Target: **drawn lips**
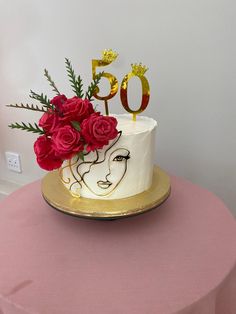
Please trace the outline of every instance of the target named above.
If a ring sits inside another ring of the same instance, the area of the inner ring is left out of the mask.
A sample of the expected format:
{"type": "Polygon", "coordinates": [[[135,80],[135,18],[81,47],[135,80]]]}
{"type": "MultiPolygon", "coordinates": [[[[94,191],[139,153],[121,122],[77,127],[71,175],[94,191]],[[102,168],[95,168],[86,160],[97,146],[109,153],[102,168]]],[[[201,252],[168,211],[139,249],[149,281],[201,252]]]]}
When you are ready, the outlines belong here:
{"type": "Polygon", "coordinates": [[[105,189],[109,188],[111,184],[112,185],[113,184],[109,181],[103,181],[101,180],[97,182],[97,184],[100,188],[105,189]]]}

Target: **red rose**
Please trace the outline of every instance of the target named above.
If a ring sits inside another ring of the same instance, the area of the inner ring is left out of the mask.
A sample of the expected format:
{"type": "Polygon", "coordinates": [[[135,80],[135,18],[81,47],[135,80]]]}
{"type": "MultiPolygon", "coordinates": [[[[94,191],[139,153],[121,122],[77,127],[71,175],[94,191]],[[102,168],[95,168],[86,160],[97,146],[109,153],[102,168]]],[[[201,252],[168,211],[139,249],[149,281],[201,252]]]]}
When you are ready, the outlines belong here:
{"type": "Polygon", "coordinates": [[[37,161],[40,167],[45,170],[50,171],[59,168],[62,164],[62,160],[59,158],[55,156],[55,153],[52,147],[52,143],[50,138],[48,138],[44,135],[43,135],[38,138],[34,144],[34,149],[37,159],[37,161]]]}
{"type": "Polygon", "coordinates": [[[63,105],[67,99],[65,95],[62,94],[62,95],[55,96],[50,102],[52,104],[60,111],[63,105]]]}
{"type": "Polygon", "coordinates": [[[81,122],[91,114],[94,113],[93,105],[86,99],[81,99],[76,96],[70,99],[69,99],[65,102],[61,108],[62,117],[61,118],[62,121],[67,122],[76,121],[81,122]]]}
{"type": "Polygon", "coordinates": [[[66,125],[54,132],[52,136],[52,144],[57,156],[58,156],[63,159],[69,159],[78,152],[82,151],[83,149],[83,144],[81,141],[81,137],[79,132],[71,126],[70,125],[66,125]]]}
{"type": "Polygon", "coordinates": [[[81,125],[81,133],[85,140],[87,144],[86,150],[89,152],[98,149],[103,148],[103,146],[108,144],[110,140],[115,139],[118,134],[118,132],[116,128],[117,124],[117,120],[113,117],[100,115],[100,113],[93,113],[90,117],[84,120],[81,125]]]}
{"type": "Polygon", "coordinates": [[[60,123],[58,115],[51,111],[44,113],[42,117],[40,118],[39,122],[39,126],[41,126],[47,134],[52,134],[59,126],[60,128],[60,123]]]}

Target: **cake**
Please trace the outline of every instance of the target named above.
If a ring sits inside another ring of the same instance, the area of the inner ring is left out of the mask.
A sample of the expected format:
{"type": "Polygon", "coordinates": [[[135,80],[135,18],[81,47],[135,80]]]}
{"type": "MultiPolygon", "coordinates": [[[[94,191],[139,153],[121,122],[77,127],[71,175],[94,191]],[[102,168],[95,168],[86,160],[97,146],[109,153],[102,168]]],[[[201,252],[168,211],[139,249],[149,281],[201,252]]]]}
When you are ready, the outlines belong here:
{"type": "Polygon", "coordinates": [[[157,122],[154,119],[143,116],[138,116],[136,121],[133,121],[131,115],[125,114],[114,115],[118,123],[117,128],[119,132],[117,137],[109,142],[109,144],[97,151],[86,154],[83,161],[76,156],[69,160],[65,160],[60,170],[59,170],[62,183],[70,191],[73,196],[79,196],[94,199],[117,199],[129,197],[145,191],[149,189],[152,183],[153,171],[153,161],[155,145],[155,134],[157,122]]]}
{"type": "Polygon", "coordinates": [[[74,95],[68,97],[60,92],[46,69],[44,74],[57,96],[49,97],[44,94],[31,91],[30,98],[39,102],[41,106],[34,104],[10,104],[10,107],[39,111],[42,115],[38,123],[12,123],[9,127],[39,134],[34,144],[34,150],[38,166],[47,171],[58,171],[61,181],[72,197],[80,197],[88,199],[113,200],[127,198],[146,191],[151,187],[153,175],[156,123],[154,119],[139,115],[146,109],[149,102],[150,91],[148,81],[144,73],[149,69],[141,63],[131,65],[132,70],[124,76],[120,86],[120,93],[121,105],[130,114],[110,115],[108,101],[117,94],[119,85],[115,76],[107,72],[99,72],[99,67],[105,67],[111,64],[117,58],[117,53],[111,50],[103,50],[102,59],[92,59],[92,81],[85,92],[83,88],[82,77],[76,75],[69,59],[65,60],[67,73],[74,95]],[[135,110],[131,109],[128,102],[128,83],[134,76],[141,81],[142,93],[141,105],[135,110]],[[102,97],[98,86],[101,78],[109,80],[110,86],[110,91],[108,95],[102,97]],[[97,112],[95,100],[104,101],[105,113],[97,112]]]}

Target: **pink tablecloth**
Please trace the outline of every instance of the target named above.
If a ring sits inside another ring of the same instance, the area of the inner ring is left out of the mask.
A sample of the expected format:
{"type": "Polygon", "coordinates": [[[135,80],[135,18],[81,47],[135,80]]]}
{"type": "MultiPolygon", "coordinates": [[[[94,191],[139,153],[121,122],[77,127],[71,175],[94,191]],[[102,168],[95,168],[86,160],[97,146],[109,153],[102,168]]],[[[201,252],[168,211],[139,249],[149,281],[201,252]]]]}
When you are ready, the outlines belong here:
{"type": "Polygon", "coordinates": [[[236,314],[236,226],[235,221],[222,202],[210,193],[181,179],[172,177],[172,195],[162,206],[144,215],[117,221],[93,221],[78,219],[60,213],[49,207],[40,196],[40,181],[30,184],[17,191],[0,204],[0,314],[23,314],[27,313],[50,314],[159,314],[179,313],[184,314],[236,314]]]}

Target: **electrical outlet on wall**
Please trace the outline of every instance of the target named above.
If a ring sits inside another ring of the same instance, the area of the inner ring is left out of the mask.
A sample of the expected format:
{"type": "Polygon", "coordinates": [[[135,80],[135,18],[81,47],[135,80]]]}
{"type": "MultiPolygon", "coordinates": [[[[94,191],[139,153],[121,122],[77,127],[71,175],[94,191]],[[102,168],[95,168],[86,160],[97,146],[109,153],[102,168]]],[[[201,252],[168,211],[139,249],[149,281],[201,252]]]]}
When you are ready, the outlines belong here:
{"type": "Polygon", "coordinates": [[[15,172],[21,173],[22,172],[20,159],[20,155],[17,153],[9,152],[5,152],[6,160],[8,169],[11,170],[15,172]]]}

